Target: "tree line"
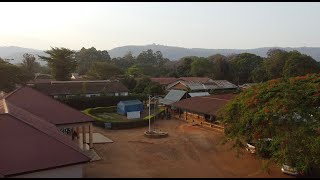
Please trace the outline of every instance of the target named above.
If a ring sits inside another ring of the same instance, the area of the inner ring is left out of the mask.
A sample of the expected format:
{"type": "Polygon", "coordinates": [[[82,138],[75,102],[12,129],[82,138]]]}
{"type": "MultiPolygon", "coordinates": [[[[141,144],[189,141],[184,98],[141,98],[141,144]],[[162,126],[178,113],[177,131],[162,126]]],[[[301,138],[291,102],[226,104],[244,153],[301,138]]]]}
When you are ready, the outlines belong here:
{"type": "MultiPolygon", "coordinates": [[[[163,56],[159,50],[155,52],[151,49],[141,52],[138,56],[134,56],[130,51],[122,57],[112,58],[106,50],[98,50],[93,47],[88,49],[84,48],[77,52],[66,48],[56,48],[45,51],[46,56],[39,56],[40,59],[47,62],[47,66],[41,66],[35,59],[34,55],[28,54],[24,55],[23,63],[16,65],[9,65],[6,61],[2,60],[0,66],[10,66],[9,71],[17,72],[15,78],[6,79],[12,82],[4,86],[9,87],[16,83],[20,83],[33,78],[35,73],[50,73],[54,79],[63,81],[71,79],[71,73],[77,73],[88,79],[107,79],[120,78],[129,89],[137,93],[154,93],[162,89],[158,86],[150,81],[149,77],[181,77],[192,76],[209,77],[213,79],[224,79],[239,85],[246,83],[263,82],[272,79],[283,77],[287,78],[302,75],[309,73],[318,73],[320,70],[320,64],[311,57],[296,51],[292,51],[288,52],[280,49],[270,49],[267,54],[267,57],[261,57],[253,54],[247,53],[236,54],[227,56],[217,54],[207,57],[200,57],[194,56],[184,57],[177,61],[171,61],[163,56]],[[13,70],[14,66],[22,71],[13,70]]],[[[7,69],[6,71],[0,72],[12,77],[7,69]]]]}

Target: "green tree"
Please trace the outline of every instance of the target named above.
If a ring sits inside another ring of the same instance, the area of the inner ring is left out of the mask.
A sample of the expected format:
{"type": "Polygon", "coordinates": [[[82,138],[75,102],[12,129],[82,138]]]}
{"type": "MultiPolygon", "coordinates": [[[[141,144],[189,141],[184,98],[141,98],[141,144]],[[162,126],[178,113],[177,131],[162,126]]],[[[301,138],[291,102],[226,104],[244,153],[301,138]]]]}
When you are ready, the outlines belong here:
{"type": "Polygon", "coordinates": [[[197,57],[183,57],[185,58],[181,58],[178,63],[180,63],[180,65],[178,65],[177,69],[177,73],[179,77],[186,77],[191,76],[191,65],[194,60],[197,57]]]}
{"type": "Polygon", "coordinates": [[[150,78],[144,77],[139,79],[138,78],[135,88],[133,90],[134,93],[141,93],[145,92],[145,90],[149,85],[151,82],[150,78]]]}
{"type": "Polygon", "coordinates": [[[23,60],[21,64],[20,63],[21,68],[25,69],[26,72],[30,74],[31,77],[34,77],[36,72],[39,72],[40,70],[40,63],[38,62],[36,62],[36,58],[31,54],[25,53],[23,56],[23,60]]]}
{"type": "Polygon", "coordinates": [[[251,76],[253,81],[257,83],[262,82],[264,82],[268,80],[268,75],[266,69],[266,61],[265,61],[259,65],[252,71],[251,76]]]}
{"type": "Polygon", "coordinates": [[[49,57],[44,56],[40,56],[38,57],[47,62],[48,62],[48,66],[50,67],[52,74],[53,77],[57,80],[65,81],[66,80],[70,80],[71,76],[71,73],[75,71],[77,63],[76,64],[75,56],[75,52],[66,48],[59,48],[55,47],[57,48],[51,48],[51,50],[44,51],[45,53],[49,55],[49,57]]]}
{"type": "Polygon", "coordinates": [[[259,142],[256,147],[258,151],[269,151],[270,161],[274,161],[280,164],[290,164],[302,171],[306,170],[312,166],[319,167],[320,163],[320,115],[319,111],[320,103],[320,74],[309,74],[305,76],[300,76],[288,79],[286,78],[275,79],[255,86],[242,92],[233,99],[224,107],[219,111],[217,119],[225,124],[225,132],[226,136],[239,143],[244,144],[249,141],[258,142],[262,139],[267,138],[272,138],[271,144],[266,150],[259,142]]]}
{"type": "Polygon", "coordinates": [[[212,76],[212,74],[214,66],[213,62],[208,60],[209,59],[203,58],[198,58],[192,62],[191,67],[191,75],[196,76],[201,76],[199,77],[208,76],[212,76]]]}
{"type": "Polygon", "coordinates": [[[219,79],[227,80],[231,81],[233,78],[233,73],[229,63],[227,60],[227,57],[224,56],[220,54],[215,54],[217,55],[210,56],[209,55],[208,60],[213,62],[213,74],[211,78],[221,80],[219,79]]]}
{"type": "Polygon", "coordinates": [[[302,54],[297,51],[293,51],[287,52],[283,50],[279,49],[270,49],[267,54],[267,58],[252,72],[252,79],[256,82],[260,82],[276,78],[284,77],[288,78],[291,77],[304,75],[310,73],[315,73],[319,72],[320,67],[318,62],[315,61],[312,57],[302,54]]]}
{"type": "Polygon", "coordinates": [[[75,58],[78,63],[78,65],[77,70],[80,75],[82,75],[86,74],[92,65],[97,62],[107,62],[111,61],[111,59],[109,53],[105,50],[96,50],[96,48],[92,47],[88,49],[87,49],[83,47],[80,51],[75,54],[75,58]]]}
{"type": "Polygon", "coordinates": [[[283,73],[283,69],[289,54],[285,51],[280,49],[270,49],[267,53],[267,58],[265,59],[266,63],[265,65],[267,74],[268,75],[268,79],[273,79],[282,77],[283,73]]]}
{"type": "Polygon", "coordinates": [[[233,80],[238,84],[240,84],[253,82],[252,77],[252,73],[254,69],[260,65],[263,61],[263,59],[259,56],[253,54],[247,53],[243,53],[233,57],[230,61],[231,66],[233,70],[235,79],[233,80]]]}
{"type": "Polygon", "coordinates": [[[15,89],[16,87],[16,85],[23,85],[28,81],[32,79],[32,76],[24,69],[10,63],[0,58],[0,91],[9,92],[15,89]]]}
{"type": "Polygon", "coordinates": [[[137,57],[137,63],[140,65],[151,65],[149,64],[153,65],[157,63],[157,58],[153,52],[153,50],[149,49],[146,51],[142,51],[137,57]]]}
{"type": "Polygon", "coordinates": [[[42,74],[52,74],[51,71],[50,67],[47,65],[43,65],[39,67],[39,71],[38,72],[42,74]]]}
{"type": "Polygon", "coordinates": [[[87,77],[90,79],[95,79],[106,80],[117,76],[123,73],[121,69],[114,65],[107,62],[97,62],[92,65],[87,74],[87,77]]]}
{"type": "Polygon", "coordinates": [[[125,76],[122,80],[121,78],[121,81],[130,91],[134,89],[137,83],[137,82],[134,78],[129,76],[125,76]]]}
{"type": "Polygon", "coordinates": [[[136,65],[131,66],[129,69],[128,67],[127,74],[132,76],[135,77],[139,77],[143,75],[142,69],[138,66],[136,65]]]}
{"type": "Polygon", "coordinates": [[[154,54],[153,50],[149,49],[147,51],[143,51],[137,56],[136,61],[136,65],[138,65],[142,70],[145,75],[154,76],[162,76],[166,74],[167,74],[167,70],[165,66],[164,65],[171,60],[168,59],[163,57],[162,53],[160,51],[156,51],[154,54]]]}
{"type": "Polygon", "coordinates": [[[317,61],[315,61],[312,57],[305,55],[304,55],[297,51],[291,51],[293,52],[289,52],[289,56],[285,63],[284,67],[283,68],[283,76],[286,77],[290,77],[301,76],[310,73],[316,73],[320,72],[320,67],[317,61]]]}
{"type": "Polygon", "coordinates": [[[156,95],[160,95],[164,94],[164,91],[160,84],[154,82],[150,82],[144,90],[144,94],[146,94],[154,96],[156,95]]]}
{"type": "Polygon", "coordinates": [[[128,68],[132,66],[136,63],[136,59],[133,55],[131,51],[130,51],[123,56],[124,57],[113,58],[112,61],[114,64],[123,70],[127,70],[128,68]]]}

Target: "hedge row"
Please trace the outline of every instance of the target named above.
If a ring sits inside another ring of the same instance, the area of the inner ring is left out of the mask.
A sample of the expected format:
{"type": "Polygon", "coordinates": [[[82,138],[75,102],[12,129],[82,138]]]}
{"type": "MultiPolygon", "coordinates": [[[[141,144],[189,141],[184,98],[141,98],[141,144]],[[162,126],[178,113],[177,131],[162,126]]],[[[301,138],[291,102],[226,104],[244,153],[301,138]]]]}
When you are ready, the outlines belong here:
{"type": "MultiPolygon", "coordinates": [[[[146,126],[150,123],[149,122],[148,120],[140,119],[139,120],[128,122],[120,122],[122,123],[118,122],[119,123],[113,122],[111,124],[111,129],[126,129],[140,127],[146,126]]],[[[96,121],[92,123],[96,126],[99,126],[103,128],[105,128],[105,122],[100,121],[96,121]]],[[[152,119],[151,122],[152,124],[154,121],[154,119],[152,119]]]]}
{"type": "Polygon", "coordinates": [[[141,94],[135,94],[137,95],[121,96],[106,96],[86,97],[81,96],[67,97],[69,98],[63,97],[57,98],[57,100],[74,108],[79,110],[83,110],[89,108],[99,107],[103,107],[116,106],[119,101],[128,100],[133,100],[138,99],[143,102],[144,101],[148,99],[147,95],[141,94]]]}
{"type": "MultiPolygon", "coordinates": [[[[115,112],[116,108],[116,106],[113,106],[109,107],[104,107],[90,108],[83,111],[86,114],[92,117],[96,120],[93,124],[97,126],[99,126],[105,128],[105,123],[111,123],[111,129],[122,129],[139,127],[146,126],[149,124],[149,116],[143,117],[145,118],[140,119],[125,121],[120,121],[114,122],[116,121],[109,122],[105,122],[103,118],[95,116],[94,114],[96,113],[109,112],[115,112]]],[[[156,113],[151,115],[150,116],[151,123],[153,123],[155,119],[155,118],[160,116],[160,114],[164,112],[164,110],[160,110],[156,113]]]]}
{"type": "Polygon", "coordinates": [[[87,114],[91,114],[102,113],[106,112],[109,113],[116,112],[117,110],[117,106],[110,106],[108,107],[103,107],[89,108],[84,110],[83,112],[87,114]]]}

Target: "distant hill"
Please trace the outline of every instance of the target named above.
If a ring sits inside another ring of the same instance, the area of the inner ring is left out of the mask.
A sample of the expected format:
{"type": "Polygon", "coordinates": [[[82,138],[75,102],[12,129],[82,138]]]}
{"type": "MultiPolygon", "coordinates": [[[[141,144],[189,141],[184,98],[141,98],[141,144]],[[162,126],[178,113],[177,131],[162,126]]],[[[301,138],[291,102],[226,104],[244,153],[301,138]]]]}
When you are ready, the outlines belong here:
{"type": "Polygon", "coordinates": [[[41,50],[33,49],[29,48],[25,48],[14,46],[0,46],[0,56],[1,58],[10,59],[14,59],[9,62],[13,64],[21,63],[23,58],[23,54],[27,53],[32,54],[36,57],[38,62],[40,62],[40,64],[46,64],[46,62],[38,60],[37,55],[47,55],[41,50]]]}
{"type": "MultiPolygon", "coordinates": [[[[187,48],[161,45],[151,44],[152,45],[136,46],[124,46],[115,48],[108,51],[112,58],[117,57],[123,57],[127,52],[131,51],[135,57],[141,53],[141,52],[146,50],[151,49],[155,52],[156,51],[161,51],[163,55],[171,60],[178,60],[183,57],[188,56],[194,56],[207,57],[219,53],[223,55],[237,54],[246,52],[258,55],[262,57],[265,57],[268,50],[274,48],[278,48],[280,47],[267,47],[251,49],[214,49],[192,48],[187,48]]],[[[10,63],[21,63],[24,53],[29,53],[35,55],[47,55],[41,50],[11,46],[5,47],[0,45],[0,58],[15,59],[10,63]]],[[[296,50],[304,54],[312,56],[315,60],[320,61],[320,47],[307,47],[291,48],[289,47],[283,48],[279,48],[284,50],[289,51],[296,50]]],[[[43,61],[37,61],[43,64],[47,64],[43,61]]]]}
{"type": "MultiPolygon", "coordinates": [[[[171,60],[178,60],[183,57],[188,56],[200,56],[205,57],[219,53],[220,54],[224,55],[237,54],[246,52],[258,55],[262,57],[266,57],[266,54],[269,49],[276,48],[280,47],[267,47],[251,49],[214,49],[192,48],[184,48],[180,47],[168,46],[152,44],[153,45],[137,46],[124,46],[115,48],[108,51],[112,58],[117,57],[123,57],[126,53],[130,51],[136,56],[143,51],[150,49],[154,51],[161,51],[163,55],[171,60]]],[[[296,50],[304,54],[312,56],[315,60],[320,61],[320,47],[306,47],[292,48],[288,47],[284,48],[279,48],[288,51],[296,50]]]]}

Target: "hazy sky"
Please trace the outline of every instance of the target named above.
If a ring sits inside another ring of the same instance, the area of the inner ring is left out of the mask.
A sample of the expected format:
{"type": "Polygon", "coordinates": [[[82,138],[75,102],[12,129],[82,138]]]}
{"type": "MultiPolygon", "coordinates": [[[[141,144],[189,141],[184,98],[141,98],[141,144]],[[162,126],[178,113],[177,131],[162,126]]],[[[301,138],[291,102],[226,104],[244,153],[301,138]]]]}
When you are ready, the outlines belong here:
{"type": "Polygon", "coordinates": [[[320,45],[320,3],[230,3],[168,3],[157,3],[153,2],[147,3],[111,3],[107,2],[95,3],[60,3],[56,2],[30,3],[6,3],[0,2],[0,21],[0,46],[19,46],[40,49],[48,49],[52,46],[76,49],[92,47],[109,50],[115,47],[127,45],[144,45],[154,43],[158,44],[191,48],[239,48],[244,49],[270,46],[293,47],[310,46],[315,47],[320,45]]]}

